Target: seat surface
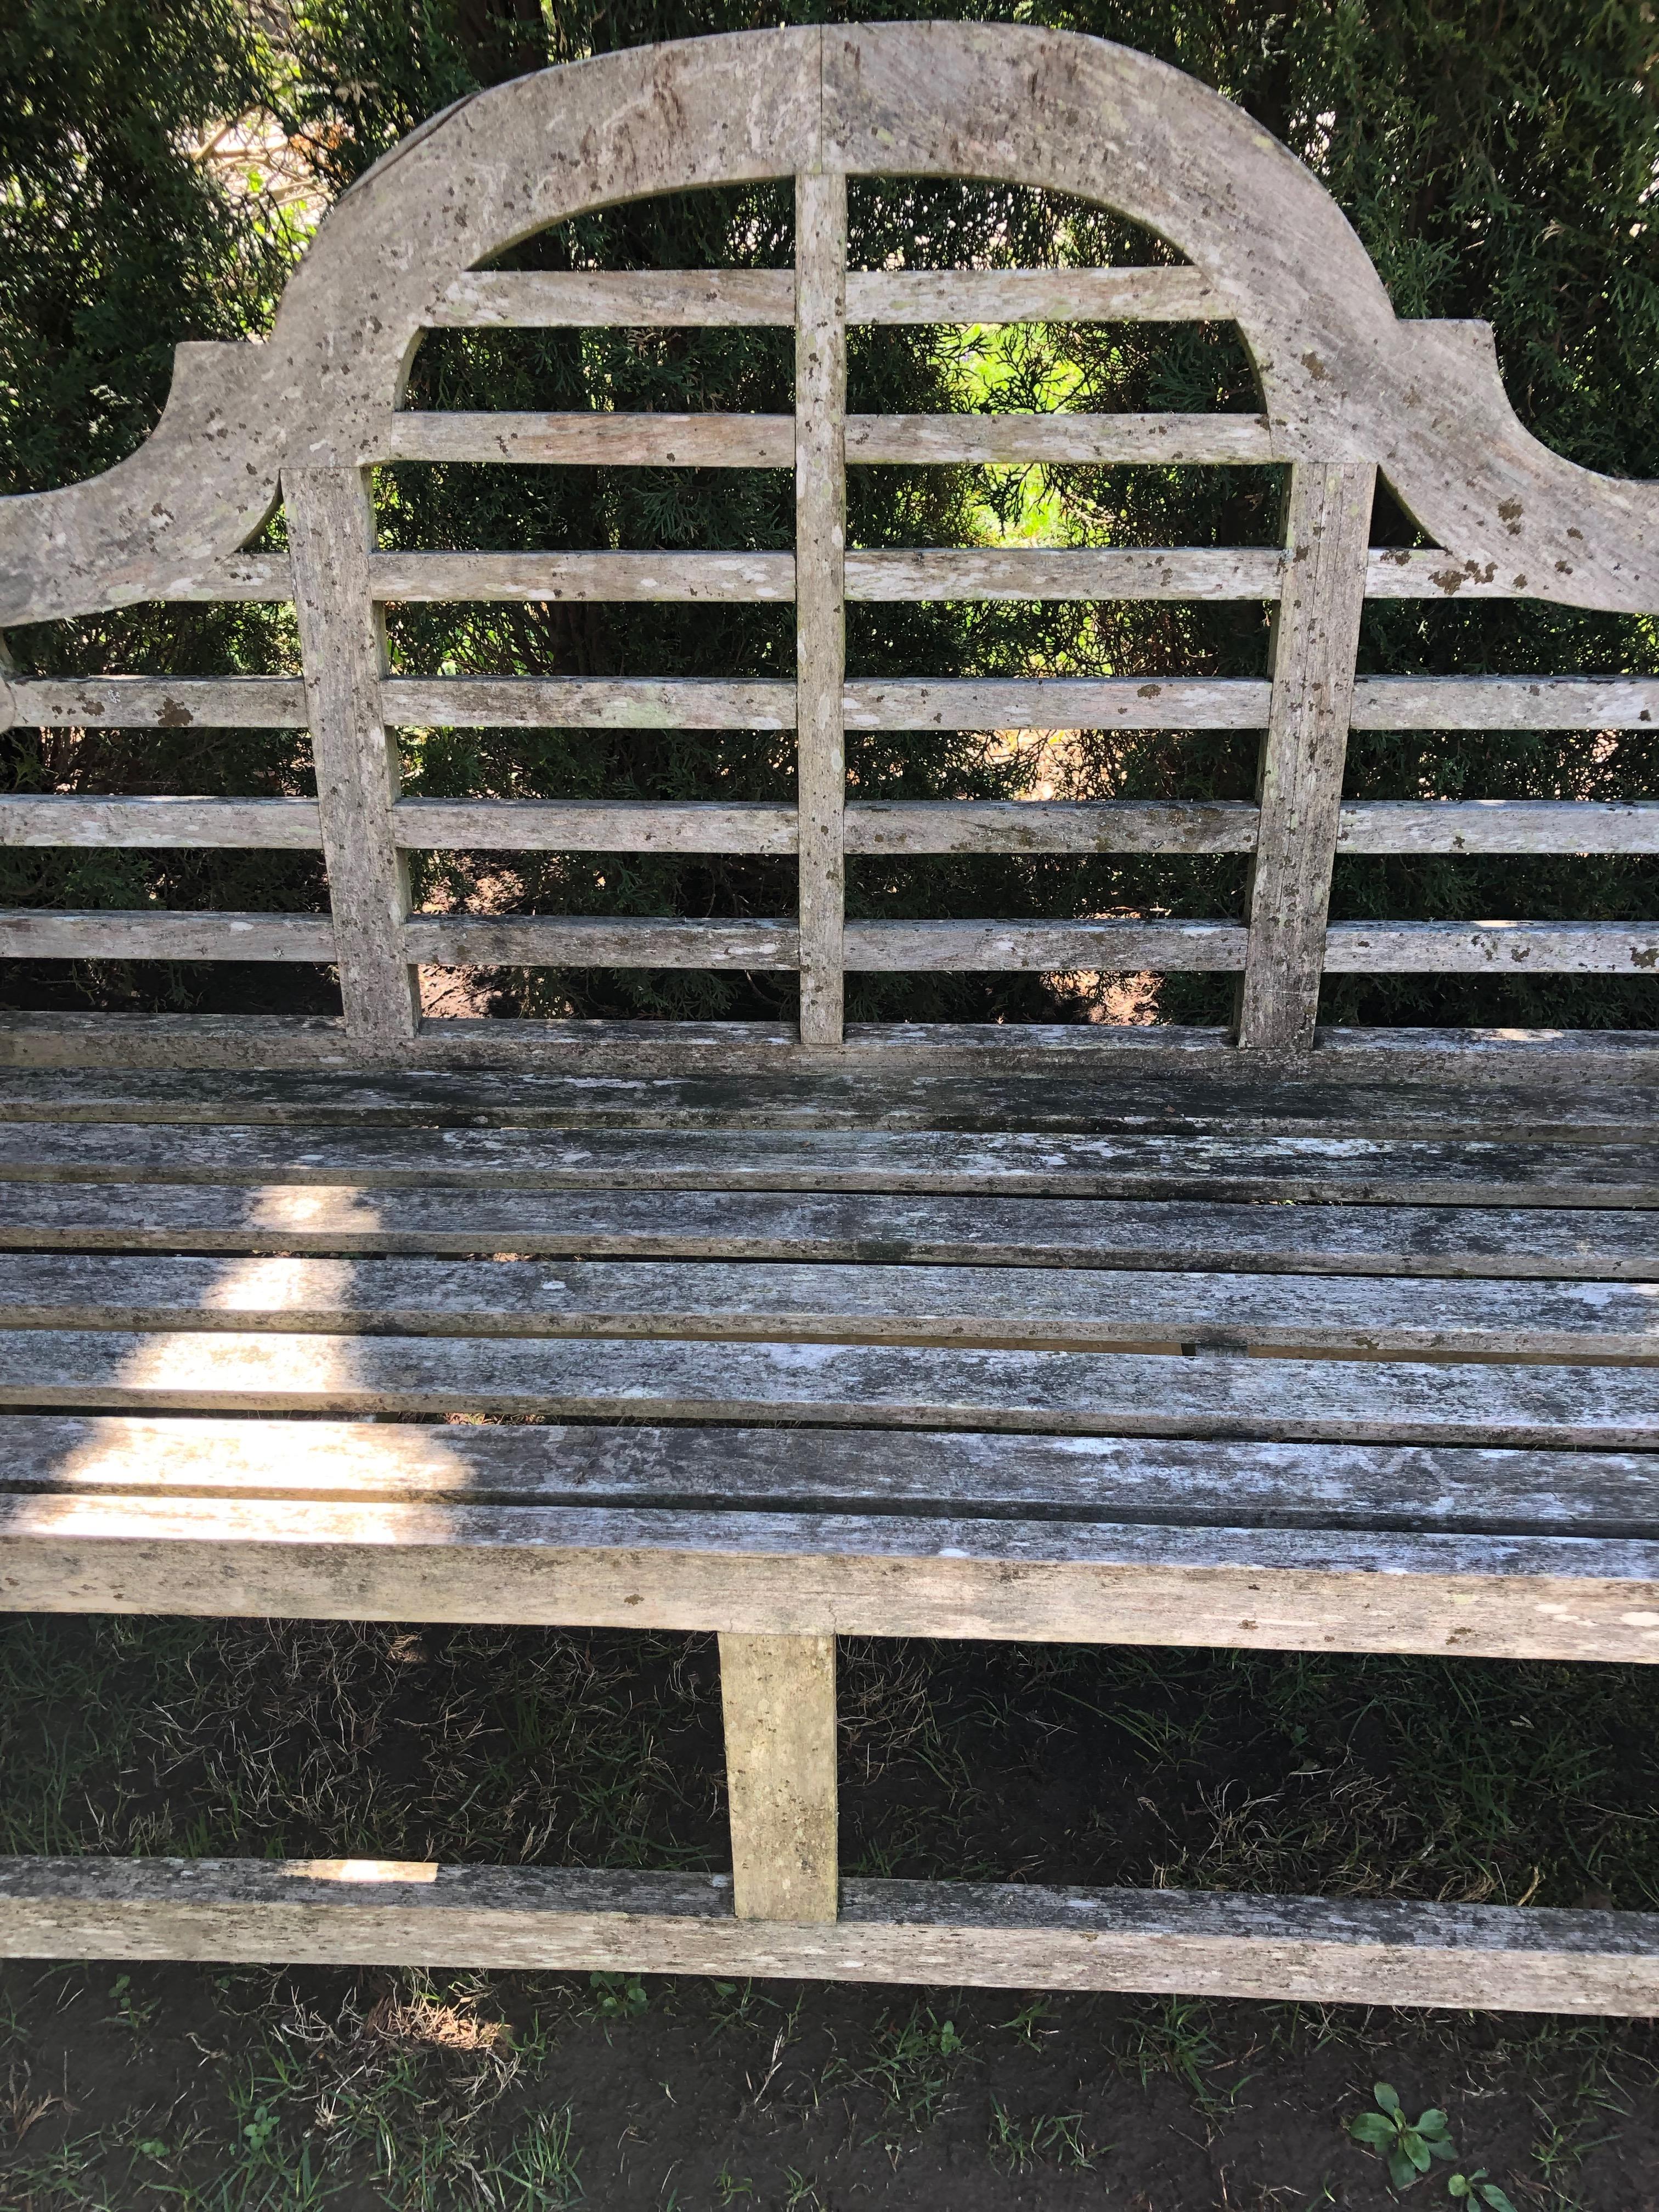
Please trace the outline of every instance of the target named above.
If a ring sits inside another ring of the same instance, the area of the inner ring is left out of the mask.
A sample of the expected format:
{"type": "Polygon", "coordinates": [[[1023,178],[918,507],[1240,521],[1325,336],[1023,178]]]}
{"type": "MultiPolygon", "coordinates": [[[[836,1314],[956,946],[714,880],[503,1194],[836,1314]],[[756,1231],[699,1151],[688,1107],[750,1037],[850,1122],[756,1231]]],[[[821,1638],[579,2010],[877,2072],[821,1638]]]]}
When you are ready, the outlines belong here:
{"type": "Polygon", "coordinates": [[[12,1607],[584,1622],[774,1632],[921,1633],[1650,1659],[1659,1650],[1659,1285],[1653,1235],[1659,1170],[1642,1093],[1480,1085],[1042,1081],[651,1079],[70,1073],[0,1076],[0,1374],[5,1601],[12,1607]]]}

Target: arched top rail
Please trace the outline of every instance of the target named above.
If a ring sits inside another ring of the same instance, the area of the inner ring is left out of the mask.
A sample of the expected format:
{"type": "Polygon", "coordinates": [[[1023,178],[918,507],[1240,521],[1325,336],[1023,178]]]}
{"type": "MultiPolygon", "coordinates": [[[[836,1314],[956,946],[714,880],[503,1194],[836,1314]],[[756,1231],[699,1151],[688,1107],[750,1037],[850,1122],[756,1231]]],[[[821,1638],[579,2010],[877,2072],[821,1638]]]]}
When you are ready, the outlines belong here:
{"type": "MultiPolygon", "coordinates": [[[[1157,234],[1188,258],[1179,311],[1236,319],[1260,377],[1264,414],[1246,459],[1376,466],[1443,554],[1443,589],[1462,585],[1613,611],[1659,611],[1659,489],[1578,469],[1530,436],[1508,404],[1486,324],[1401,321],[1353,229],[1310,170],[1239,108],[1176,70],[1125,47],[1073,34],[1005,25],[920,22],[751,32],[621,52],[525,77],[471,97],[410,135],[338,202],[289,283],[270,338],[260,343],[181,346],[163,420],[137,454],[89,483],[0,501],[0,625],[71,616],[144,599],[196,596],[258,534],[276,503],[283,470],[392,459],[403,380],[422,330],[454,318],[464,280],[531,234],[584,211],[662,191],[804,173],[955,175],[1054,189],[1112,209],[1157,234]]],[[[757,285],[749,320],[794,320],[794,303],[757,285]]]]}

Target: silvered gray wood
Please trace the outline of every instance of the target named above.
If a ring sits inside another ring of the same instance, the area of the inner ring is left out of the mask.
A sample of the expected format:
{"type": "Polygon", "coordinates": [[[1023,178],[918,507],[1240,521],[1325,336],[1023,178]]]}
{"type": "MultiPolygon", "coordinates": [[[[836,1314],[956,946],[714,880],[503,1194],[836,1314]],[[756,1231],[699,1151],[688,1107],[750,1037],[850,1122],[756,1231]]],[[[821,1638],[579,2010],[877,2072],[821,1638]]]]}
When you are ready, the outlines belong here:
{"type": "MultiPolygon", "coordinates": [[[[330,1124],[351,1127],[950,1133],[1304,1138],[1622,1146],[1647,1134],[1659,1111],[1659,1092],[1642,1047],[1609,1032],[1564,1040],[1550,1032],[1518,1048],[1498,1032],[1334,1031],[1305,1073],[1264,1079],[1217,1048],[1217,1032],[1176,1031],[1173,1068],[1155,1053],[1136,1064],[1149,1032],[1082,1025],[1041,1030],[1032,1065],[1007,1068],[992,1047],[1003,1033],[993,1025],[957,1030],[970,1052],[954,1066],[903,1064],[907,1024],[877,1031],[871,1057],[831,1066],[787,1066],[781,1024],[763,1036],[778,1054],[769,1068],[710,1067],[641,1076],[639,1070],[460,1070],[438,1063],[369,1071],[346,1064],[338,1024],[319,1020],[306,1029],[332,1042],[336,1065],[270,1068],[245,1062],[180,1073],[175,1062],[133,1069],[106,1056],[94,1067],[0,1067],[0,1119],[37,1123],[330,1124]],[[1097,1080],[1101,1053],[1115,1071],[1109,1085],[1097,1080]]],[[[146,1016],[140,1024],[176,1053],[183,1025],[146,1016]]],[[[107,1018],[62,1018],[64,1036],[101,1034],[107,1018]]]]}
{"type": "Polygon", "coordinates": [[[1346,1351],[1390,1356],[1659,1361],[1659,1283],[1462,1282],[1057,1268],[563,1260],[555,1270],[544,1262],[271,1257],[252,1266],[240,1260],[57,1254],[15,1255],[0,1282],[0,1327],[248,1329],[399,1334],[628,1336],[997,1345],[1079,1349],[1179,1344],[1185,1348],[1346,1351]]]}
{"type": "Polygon", "coordinates": [[[320,1420],[304,1425],[247,1418],[0,1414],[0,1491],[171,1498],[206,1498],[713,1510],[1231,1528],[1286,1528],[1655,1540],[1659,1538],[1659,1457],[1651,1453],[1571,1452],[1415,1445],[1218,1441],[907,1431],[470,1424],[460,1426],[320,1420]]]}
{"type": "Polygon", "coordinates": [[[1652,1217],[1626,1210],[1510,1209],[1443,1206],[1225,1205],[1200,1201],[704,1192],[355,1189],[332,1186],[139,1184],[118,1191],[100,1184],[14,1183],[0,1188],[0,1249],[453,1254],[505,1252],[633,1258],[741,1259],[949,1266],[1121,1267],[1298,1273],[1644,1280],[1654,1270],[1652,1217]]]}
{"type": "Polygon", "coordinates": [[[367,482],[360,471],[299,467],[285,470],[282,484],[295,584],[295,611],[304,662],[307,704],[342,1003],[348,1036],[365,1050],[413,1038],[420,1019],[420,984],[401,939],[411,899],[407,863],[392,832],[391,814],[401,782],[399,756],[381,690],[387,655],[381,613],[371,598],[368,567],[376,527],[367,482]]]}
{"type": "Polygon", "coordinates": [[[835,1130],[634,1131],[622,1129],[343,1128],[328,1121],[277,1128],[263,1122],[172,1126],[0,1120],[0,1181],[347,1184],[360,1188],[744,1190],[1206,1199],[1212,1201],[1322,1200],[1421,1205],[1659,1207],[1659,1146],[1402,1140],[1359,1136],[1097,1136],[835,1130]]]}
{"type": "Polygon", "coordinates": [[[1291,471],[1287,497],[1285,580],[1273,617],[1271,653],[1273,694],[1258,770],[1258,833],[1245,890],[1249,945],[1237,995],[1238,1041],[1243,1049],[1302,1055],[1310,1051],[1316,1019],[1366,568],[1375,468],[1303,464],[1291,471]]]}
{"type": "Polygon", "coordinates": [[[1659,1445],[1659,1396],[1646,1370],[1585,1366],[1437,1364],[1312,1358],[1239,1358],[787,1342],[417,1337],[220,1332],[71,1331],[35,1328],[0,1333],[0,1403],[15,1409],[513,1415],[1043,1432],[1650,1450],[1659,1445]]]}
{"type": "Polygon", "coordinates": [[[1642,2014],[1659,2008],[1659,1915],[1186,1893],[848,1880],[841,1885],[839,1918],[811,1925],[736,1917],[730,1876],[343,1862],[78,1858],[0,1861],[0,1952],[17,1957],[114,1957],[542,1970],[585,1969],[1140,1991],[1642,2014]]]}
{"type": "Polygon", "coordinates": [[[805,1044],[834,1046],[842,1042],[844,1010],[842,925],[845,887],[844,598],[847,351],[846,304],[847,182],[844,173],[821,167],[815,149],[808,152],[796,185],[796,436],[795,465],[799,966],[800,1037],[805,1044]]]}

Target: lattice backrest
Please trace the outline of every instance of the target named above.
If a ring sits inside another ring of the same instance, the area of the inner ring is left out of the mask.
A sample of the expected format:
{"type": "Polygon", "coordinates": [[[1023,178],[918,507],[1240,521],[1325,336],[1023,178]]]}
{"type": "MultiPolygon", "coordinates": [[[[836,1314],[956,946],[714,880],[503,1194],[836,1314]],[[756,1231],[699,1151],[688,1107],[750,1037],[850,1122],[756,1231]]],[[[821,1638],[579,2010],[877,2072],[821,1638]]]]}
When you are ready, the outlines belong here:
{"type": "Polygon", "coordinates": [[[1243,1046],[1292,1053],[1309,1044],[1325,970],[1659,968],[1659,938],[1649,924],[1327,924],[1335,853],[1659,851],[1659,809],[1545,802],[1342,804],[1348,729],[1635,727],[1659,714],[1659,681],[1355,677],[1364,597],[1519,596],[1616,611],[1659,611],[1659,493],[1566,464],[1516,421],[1484,324],[1401,322],[1348,223],[1309,171],[1239,110],[1169,67],[1100,40],[1000,25],[890,24],[748,33],[616,53],[481,93],[410,136],[329,214],[262,345],[182,347],[167,413],[137,455],[92,483],[0,502],[0,624],[76,615],[149,599],[293,599],[305,679],[11,681],[3,703],[18,725],[309,726],[319,798],[312,801],[0,799],[0,837],[11,842],[321,847],[332,916],[17,912],[0,919],[0,951],[18,955],[335,960],[351,1050],[392,1056],[420,1047],[419,963],[799,968],[804,1042],[837,1045],[848,969],[1132,968],[1237,971],[1243,1046]],[[1284,550],[846,551],[845,466],[885,461],[1288,463],[1284,550]],[[1260,377],[1259,415],[847,416],[848,323],[1133,319],[1235,320],[1260,377]],[[416,554],[376,551],[364,471],[400,459],[795,468],[794,554],[416,554]],[[1276,608],[1271,680],[844,681],[844,601],[928,598],[1249,599],[1276,608]],[[499,325],[793,325],[797,410],[786,416],[424,414],[401,406],[410,360],[426,330],[499,325]],[[394,601],[553,597],[794,599],[799,653],[794,682],[389,676],[380,610],[394,601]],[[1063,727],[1262,729],[1260,804],[848,803],[844,731],[1063,727]],[[402,726],[794,727],[798,807],[403,799],[391,732],[402,726]],[[1245,921],[844,922],[846,854],[1113,849],[1249,854],[1245,921]],[[774,923],[411,915],[405,854],[435,848],[626,851],[798,852],[799,916],[774,923]],[[1115,210],[1168,240],[1188,266],[936,273],[847,272],[847,178],[877,174],[964,177],[1052,189],[1115,210]],[[532,275],[482,267],[538,229],[582,212],[656,192],[793,176],[798,216],[794,271],[532,275]],[[1368,531],[1377,470],[1436,547],[1374,552],[1368,531]],[[246,552],[281,499],[291,556],[246,552]]]}

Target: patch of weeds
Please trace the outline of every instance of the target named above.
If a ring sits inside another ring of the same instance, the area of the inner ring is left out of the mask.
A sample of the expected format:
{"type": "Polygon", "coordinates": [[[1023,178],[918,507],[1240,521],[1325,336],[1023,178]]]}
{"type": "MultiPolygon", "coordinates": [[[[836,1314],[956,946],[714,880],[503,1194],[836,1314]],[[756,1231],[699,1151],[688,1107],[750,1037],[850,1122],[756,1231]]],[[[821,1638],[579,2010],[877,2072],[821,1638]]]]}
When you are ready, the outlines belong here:
{"type": "Polygon", "coordinates": [[[994,2094],[988,2133],[988,2150],[993,2165],[1009,2173],[1023,2174],[1035,2166],[1049,2166],[1061,2172],[1092,2171],[1095,2148],[1082,2137],[1082,2113],[1036,2115],[1017,2120],[994,2094]]]}
{"type": "Polygon", "coordinates": [[[1121,2063],[1135,2071],[1143,2089],[1158,2075],[1170,2072],[1185,2083],[1206,2118],[1212,2118],[1235,2105],[1249,2076],[1243,2075],[1223,2094],[1216,2085],[1215,2076],[1243,2062],[1226,2056],[1217,2037],[1212,2013],[1207,2003],[1195,1999],[1172,1998],[1139,2009],[1127,2047],[1121,2052],[1121,2063]]]}
{"type": "Polygon", "coordinates": [[[559,2212],[578,2203],[584,2193],[577,2172],[580,2152],[572,2147],[572,2113],[568,2106],[555,2112],[537,2114],[514,2141],[504,2158],[477,2172],[483,2202],[504,2212],[559,2212]]]}
{"type": "Polygon", "coordinates": [[[46,2156],[25,2166],[11,2166],[3,2177],[7,2190],[16,2192],[6,2200],[31,2212],[115,2212],[115,2205],[100,2170],[106,2148],[100,2136],[91,2135],[64,2142],[46,2156]]]}
{"type": "Polygon", "coordinates": [[[1048,1997],[1039,1996],[1031,2000],[1008,2020],[996,2024],[999,2031],[1012,2034],[1031,2047],[1036,2049],[1040,2038],[1058,2032],[1046,2024],[1052,2017],[1052,2006],[1048,1997]]]}
{"type": "Polygon", "coordinates": [[[825,2086],[845,2082],[875,2090],[883,2097],[884,2118],[898,2118],[911,2132],[920,2135],[931,2128],[947,2109],[956,2070],[969,2057],[967,2045],[951,2019],[940,2020],[933,2011],[917,2003],[902,2021],[889,2015],[877,2027],[866,2057],[857,2065],[836,2057],[825,2069],[825,2086]]]}
{"type": "Polygon", "coordinates": [[[590,1987],[593,1992],[593,2010],[604,2020],[631,2020],[638,2017],[649,2009],[650,1997],[641,1978],[636,1975],[599,1969],[590,1975],[590,1987]]]}
{"type": "Polygon", "coordinates": [[[1516,2212],[1512,2202],[1501,2187],[1487,2180],[1486,2168],[1482,2167],[1466,2176],[1462,2172],[1455,2172],[1448,2177],[1447,2190],[1449,2197],[1474,2205],[1489,2207],[1492,2212],[1516,2212]]]}
{"type": "Polygon", "coordinates": [[[315,2212],[336,2191],[326,2183],[309,2134],[295,2142],[278,2103],[266,2100],[291,2085],[249,2076],[231,2092],[234,2118],[229,2163],[213,2204],[216,2212],[315,2212]]]}
{"type": "Polygon", "coordinates": [[[133,1993],[131,1975],[124,1972],[118,1976],[108,1993],[116,2008],[115,2016],[137,2037],[150,2027],[157,2008],[155,2002],[142,2003],[133,1993]]]}
{"type": "Polygon", "coordinates": [[[771,2002],[757,1993],[753,1980],[737,1983],[714,1979],[708,1984],[711,1997],[708,2008],[709,2020],[719,2033],[750,2029],[757,2025],[759,2005],[771,2002]]]}
{"type": "Polygon", "coordinates": [[[729,2161],[723,2162],[720,2171],[715,2178],[714,2185],[722,2208],[728,2208],[754,2197],[754,2185],[751,2179],[733,2175],[729,2161]]]}
{"type": "Polygon", "coordinates": [[[1426,2108],[1415,2122],[1408,2122],[1396,2092],[1388,2082],[1374,2083],[1375,2109],[1361,2112],[1347,2124],[1352,2139],[1379,2153],[1385,2160],[1391,2185],[1398,2191],[1412,2185],[1430,2169],[1432,2160],[1455,2160],[1456,2152],[1449,2135],[1446,2113],[1438,2107],[1426,2108]]]}

